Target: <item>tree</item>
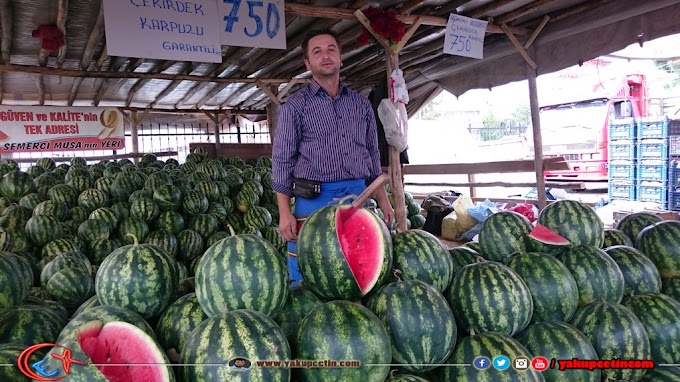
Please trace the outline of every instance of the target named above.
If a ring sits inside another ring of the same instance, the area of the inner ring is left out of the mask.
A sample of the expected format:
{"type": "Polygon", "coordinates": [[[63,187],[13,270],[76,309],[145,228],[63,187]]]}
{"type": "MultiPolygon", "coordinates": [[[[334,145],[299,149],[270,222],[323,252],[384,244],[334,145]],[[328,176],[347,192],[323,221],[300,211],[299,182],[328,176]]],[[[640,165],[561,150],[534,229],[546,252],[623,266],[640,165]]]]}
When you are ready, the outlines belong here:
{"type": "Polygon", "coordinates": [[[657,60],[653,63],[658,69],[663,70],[670,74],[675,74],[675,78],[670,82],[663,86],[667,89],[671,89],[676,87],[680,85],[680,60],[657,60]]]}

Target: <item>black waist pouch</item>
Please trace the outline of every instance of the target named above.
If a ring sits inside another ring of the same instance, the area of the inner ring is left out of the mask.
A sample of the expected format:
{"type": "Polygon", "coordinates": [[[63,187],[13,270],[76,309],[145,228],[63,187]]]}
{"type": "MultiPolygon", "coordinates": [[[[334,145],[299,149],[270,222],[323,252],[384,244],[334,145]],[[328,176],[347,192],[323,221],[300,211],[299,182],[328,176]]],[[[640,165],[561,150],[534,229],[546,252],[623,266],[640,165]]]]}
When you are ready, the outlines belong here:
{"type": "Polygon", "coordinates": [[[293,196],[300,197],[308,199],[313,199],[320,195],[321,187],[321,182],[308,180],[304,179],[295,178],[293,182],[293,196]]]}

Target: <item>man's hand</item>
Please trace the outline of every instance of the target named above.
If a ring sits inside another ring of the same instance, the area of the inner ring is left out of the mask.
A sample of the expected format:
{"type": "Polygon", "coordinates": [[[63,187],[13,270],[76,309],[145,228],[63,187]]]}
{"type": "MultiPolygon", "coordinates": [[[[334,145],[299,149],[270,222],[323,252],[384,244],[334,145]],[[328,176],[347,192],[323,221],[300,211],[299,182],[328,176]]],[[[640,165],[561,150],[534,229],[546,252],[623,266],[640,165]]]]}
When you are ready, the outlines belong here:
{"type": "Polygon", "coordinates": [[[383,219],[387,226],[390,227],[390,226],[395,220],[395,214],[394,210],[388,200],[386,203],[379,203],[378,205],[383,215],[383,219]]]}
{"type": "Polygon", "coordinates": [[[279,229],[283,237],[287,241],[295,241],[297,234],[297,221],[295,217],[292,213],[288,212],[289,213],[280,214],[279,223],[279,229]]]}

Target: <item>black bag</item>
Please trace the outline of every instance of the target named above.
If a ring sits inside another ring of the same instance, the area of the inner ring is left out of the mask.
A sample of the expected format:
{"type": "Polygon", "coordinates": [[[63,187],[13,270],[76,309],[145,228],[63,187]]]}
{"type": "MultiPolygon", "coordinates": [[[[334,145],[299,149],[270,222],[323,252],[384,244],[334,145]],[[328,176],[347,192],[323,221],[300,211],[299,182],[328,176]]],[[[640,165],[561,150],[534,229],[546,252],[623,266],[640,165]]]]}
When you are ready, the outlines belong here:
{"type": "Polygon", "coordinates": [[[314,199],[320,195],[321,187],[321,182],[316,181],[312,181],[304,179],[295,178],[293,182],[293,189],[292,191],[294,196],[303,198],[308,199],[314,199]]]}
{"type": "Polygon", "coordinates": [[[443,219],[452,212],[455,210],[448,201],[441,197],[436,195],[430,195],[422,203],[421,207],[427,211],[426,221],[422,229],[436,236],[440,236],[443,219]]]}

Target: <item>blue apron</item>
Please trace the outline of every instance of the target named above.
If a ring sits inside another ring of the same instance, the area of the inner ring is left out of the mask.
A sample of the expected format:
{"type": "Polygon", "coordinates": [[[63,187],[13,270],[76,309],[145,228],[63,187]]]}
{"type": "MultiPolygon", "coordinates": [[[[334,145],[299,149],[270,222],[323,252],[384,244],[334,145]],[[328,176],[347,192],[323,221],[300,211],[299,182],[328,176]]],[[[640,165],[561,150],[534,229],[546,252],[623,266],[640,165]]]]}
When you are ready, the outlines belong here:
{"type": "MultiPolygon", "coordinates": [[[[364,179],[354,179],[334,182],[322,183],[320,193],[320,195],[313,199],[308,199],[299,197],[295,197],[295,204],[293,213],[298,222],[298,231],[305,219],[315,211],[325,206],[337,204],[339,200],[349,195],[360,195],[367,187],[364,179]]],[[[291,280],[291,287],[297,286],[303,279],[298,266],[296,242],[287,242],[287,252],[289,273],[291,280]]]]}

